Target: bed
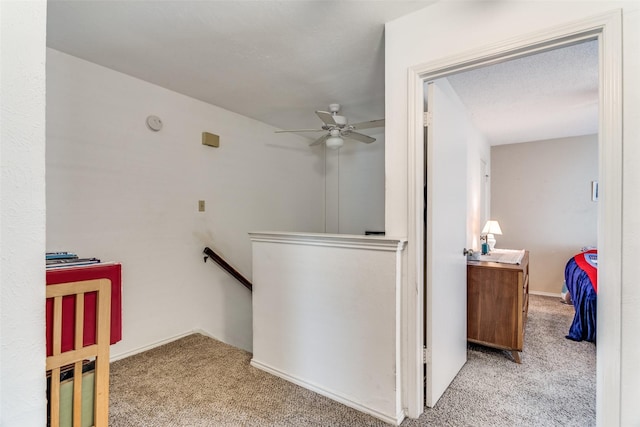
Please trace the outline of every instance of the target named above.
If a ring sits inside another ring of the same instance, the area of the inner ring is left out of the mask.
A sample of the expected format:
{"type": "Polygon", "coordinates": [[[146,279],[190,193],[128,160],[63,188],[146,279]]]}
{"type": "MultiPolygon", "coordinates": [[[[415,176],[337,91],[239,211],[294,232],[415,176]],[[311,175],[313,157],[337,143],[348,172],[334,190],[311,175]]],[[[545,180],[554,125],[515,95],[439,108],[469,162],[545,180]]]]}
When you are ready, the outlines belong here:
{"type": "Polygon", "coordinates": [[[575,309],[575,315],[566,338],[576,341],[580,341],[584,340],[595,343],[596,337],[597,289],[597,263],[598,255],[596,249],[590,249],[577,254],[568,261],[565,268],[565,283],[573,305],[575,309]]]}

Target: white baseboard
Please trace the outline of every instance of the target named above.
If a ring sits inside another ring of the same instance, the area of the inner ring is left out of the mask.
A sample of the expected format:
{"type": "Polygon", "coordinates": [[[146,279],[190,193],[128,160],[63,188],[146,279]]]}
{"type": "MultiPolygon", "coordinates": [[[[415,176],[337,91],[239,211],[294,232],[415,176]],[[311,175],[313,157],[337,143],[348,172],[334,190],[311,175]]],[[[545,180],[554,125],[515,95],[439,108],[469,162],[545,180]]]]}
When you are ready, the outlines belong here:
{"type": "Polygon", "coordinates": [[[200,334],[213,339],[220,341],[222,340],[206,331],[201,329],[195,329],[190,331],[167,338],[136,349],[110,356],[110,362],[112,362],[126,358],[142,352],[147,351],[152,349],[169,343],[193,334],[200,334]]]}
{"type": "Polygon", "coordinates": [[[122,353],[110,356],[110,362],[112,362],[126,358],[142,352],[147,351],[152,349],[169,343],[185,337],[192,334],[196,333],[200,333],[204,335],[208,335],[201,331],[197,330],[187,332],[165,339],[155,342],[145,346],[141,347],[122,353]]]}
{"type": "Polygon", "coordinates": [[[398,426],[406,418],[403,410],[394,416],[386,414],[365,406],[348,398],[330,390],[325,389],[318,385],[298,378],[264,364],[252,358],[250,364],[255,367],[276,376],[314,392],[329,398],[359,411],[370,415],[390,424],[398,426]]]}
{"type": "Polygon", "coordinates": [[[561,298],[561,294],[560,293],[556,293],[540,291],[534,291],[530,290],[529,293],[533,295],[546,296],[550,297],[554,297],[561,298]]]}
{"type": "Polygon", "coordinates": [[[190,333],[193,334],[200,334],[210,338],[214,339],[218,341],[222,341],[217,337],[202,329],[195,329],[190,333]]]}

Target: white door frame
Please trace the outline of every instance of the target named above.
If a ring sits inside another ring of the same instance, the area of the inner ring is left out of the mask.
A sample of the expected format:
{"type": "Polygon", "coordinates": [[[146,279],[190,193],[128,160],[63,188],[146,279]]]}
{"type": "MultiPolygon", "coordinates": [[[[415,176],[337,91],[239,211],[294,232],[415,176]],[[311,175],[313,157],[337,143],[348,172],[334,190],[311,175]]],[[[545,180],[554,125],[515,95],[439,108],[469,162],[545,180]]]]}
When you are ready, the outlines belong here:
{"type": "Polygon", "coordinates": [[[408,231],[409,243],[407,247],[407,290],[404,302],[404,323],[406,327],[404,344],[405,366],[403,378],[406,415],[415,419],[424,411],[423,366],[423,259],[423,176],[424,166],[423,133],[423,85],[425,81],[574,43],[584,40],[594,39],[599,41],[599,174],[601,197],[598,206],[599,281],[608,285],[602,287],[598,300],[598,314],[597,385],[596,411],[598,424],[619,425],[620,416],[621,301],[622,219],[622,17],[619,9],[590,18],[513,39],[482,49],[475,49],[463,54],[444,58],[408,68],[408,165],[408,231]]]}

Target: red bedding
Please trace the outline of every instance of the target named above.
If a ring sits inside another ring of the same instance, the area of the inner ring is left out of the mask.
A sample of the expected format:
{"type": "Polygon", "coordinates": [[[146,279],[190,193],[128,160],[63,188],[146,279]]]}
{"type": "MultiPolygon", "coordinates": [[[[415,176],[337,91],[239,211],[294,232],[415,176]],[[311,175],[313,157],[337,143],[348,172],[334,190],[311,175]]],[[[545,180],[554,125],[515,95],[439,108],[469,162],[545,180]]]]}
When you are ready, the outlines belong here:
{"type": "Polygon", "coordinates": [[[569,260],[565,268],[565,282],[573,304],[575,309],[575,315],[567,336],[570,340],[580,341],[584,340],[592,342],[596,342],[597,316],[597,250],[590,250],[576,255],[569,260]]]}
{"type": "Polygon", "coordinates": [[[588,276],[590,280],[596,294],[598,290],[597,283],[597,250],[589,250],[579,254],[574,257],[575,262],[588,276]]]}

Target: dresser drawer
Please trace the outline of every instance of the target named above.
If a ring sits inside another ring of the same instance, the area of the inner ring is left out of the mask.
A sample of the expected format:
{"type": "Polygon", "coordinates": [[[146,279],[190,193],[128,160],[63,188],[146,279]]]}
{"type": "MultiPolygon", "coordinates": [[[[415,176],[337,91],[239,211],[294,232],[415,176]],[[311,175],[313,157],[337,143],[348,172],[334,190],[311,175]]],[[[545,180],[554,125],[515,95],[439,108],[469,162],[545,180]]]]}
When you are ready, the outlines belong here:
{"type": "Polygon", "coordinates": [[[469,261],[467,268],[467,337],[468,341],[488,346],[512,351],[515,360],[519,363],[520,359],[519,352],[523,350],[524,336],[524,330],[528,309],[529,295],[529,278],[528,251],[524,256],[520,265],[504,264],[489,262],[469,261]]]}
{"type": "Polygon", "coordinates": [[[523,311],[526,311],[525,306],[528,305],[529,285],[529,275],[525,273],[524,275],[523,282],[522,290],[523,296],[523,311]]]}

